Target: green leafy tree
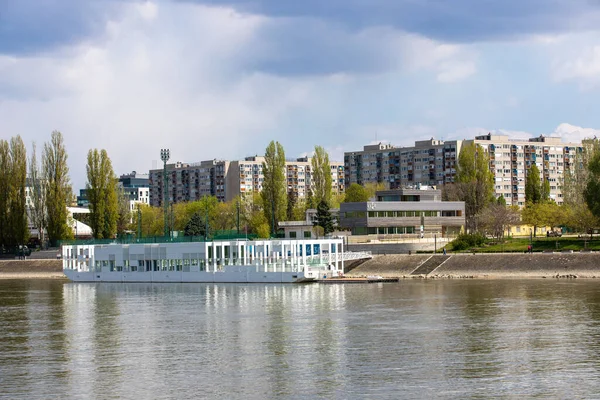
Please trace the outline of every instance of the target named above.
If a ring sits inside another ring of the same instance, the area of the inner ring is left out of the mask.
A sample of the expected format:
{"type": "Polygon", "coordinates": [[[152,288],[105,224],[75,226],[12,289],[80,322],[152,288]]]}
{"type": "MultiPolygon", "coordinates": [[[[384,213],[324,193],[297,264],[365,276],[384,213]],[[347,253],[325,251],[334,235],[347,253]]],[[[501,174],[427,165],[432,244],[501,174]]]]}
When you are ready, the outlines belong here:
{"type": "Polygon", "coordinates": [[[73,233],[67,221],[68,213],[67,209],[68,203],[72,200],[73,195],[70,183],[69,172],[67,161],[68,157],[65,148],[62,134],[58,131],[52,132],[50,142],[45,143],[42,158],[42,178],[46,183],[47,230],[49,242],[54,245],[60,240],[72,238],[73,233]]]}
{"type": "Polygon", "coordinates": [[[570,205],[577,205],[586,204],[585,192],[589,177],[589,170],[588,166],[590,161],[600,149],[600,140],[587,138],[582,141],[582,151],[571,152],[570,155],[572,157],[569,168],[565,168],[562,192],[563,192],[564,203],[570,205]]]}
{"type": "Polygon", "coordinates": [[[26,196],[25,192],[27,175],[27,163],[26,148],[20,136],[17,136],[10,139],[10,156],[11,160],[10,177],[10,192],[9,209],[11,237],[14,244],[22,244],[26,242],[29,236],[27,220],[26,200],[26,196]]]}
{"type": "Polygon", "coordinates": [[[185,236],[203,236],[206,234],[205,217],[199,212],[195,212],[191,217],[185,226],[184,233],[185,236]]]}
{"type": "Polygon", "coordinates": [[[359,202],[367,202],[370,196],[370,192],[363,186],[356,183],[352,183],[347,189],[345,194],[344,203],[359,202]]]}
{"type": "Polygon", "coordinates": [[[314,188],[314,194],[315,202],[318,204],[325,201],[328,205],[331,199],[332,185],[331,167],[328,154],[324,148],[320,146],[315,146],[314,154],[311,160],[312,174],[311,182],[314,188]]]}
{"type": "Polygon", "coordinates": [[[332,217],[328,203],[325,201],[321,201],[317,206],[317,213],[315,218],[314,225],[322,228],[325,235],[326,235],[334,231],[334,218],[332,217]]]}
{"type": "Polygon", "coordinates": [[[588,181],[584,193],[585,202],[593,215],[600,218],[600,152],[597,152],[588,163],[588,181]]]}
{"type": "Polygon", "coordinates": [[[117,179],[114,173],[110,159],[105,149],[100,150],[94,149],[88,152],[86,169],[88,182],[87,180],[86,186],[90,212],[90,226],[94,237],[98,239],[114,237],[117,232],[117,224],[119,204],[117,189],[117,179]]]}
{"type": "Polygon", "coordinates": [[[287,182],[285,174],[285,155],[283,147],[279,142],[271,141],[266,149],[265,156],[265,160],[263,163],[263,173],[264,177],[263,186],[261,194],[263,202],[263,212],[266,220],[271,223],[271,234],[275,236],[279,221],[285,220],[287,205],[287,182]]]}
{"type": "Polygon", "coordinates": [[[147,237],[162,236],[164,232],[164,228],[163,207],[154,207],[144,204],[140,204],[139,207],[141,215],[141,231],[143,237],[147,237]]]}
{"type": "Polygon", "coordinates": [[[525,196],[526,202],[530,203],[535,204],[539,203],[542,199],[542,187],[540,183],[540,175],[538,167],[534,164],[532,164],[527,173],[526,179],[525,190],[525,196]]]}
{"type": "Polygon", "coordinates": [[[386,189],[386,187],[385,183],[381,182],[376,183],[374,182],[369,182],[365,184],[364,185],[364,189],[365,188],[369,195],[369,199],[375,199],[376,197],[376,193],[377,191],[381,191],[386,189]]]}
{"type": "Polygon", "coordinates": [[[288,221],[293,221],[294,219],[294,211],[296,207],[297,203],[297,195],[296,193],[293,189],[288,191],[287,198],[287,204],[286,217],[288,221]]]}
{"type": "Polygon", "coordinates": [[[541,189],[541,201],[549,201],[550,199],[550,184],[549,180],[545,179],[542,184],[541,189]]]}
{"type": "Polygon", "coordinates": [[[3,210],[0,213],[0,244],[5,245],[13,245],[9,243],[10,239],[10,217],[8,212],[10,203],[11,184],[10,173],[11,168],[10,149],[9,143],[5,140],[0,140],[0,210],[3,210]]]}
{"type": "Polygon", "coordinates": [[[471,141],[463,144],[458,160],[454,186],[451,196],[456,196],[461,201],[465,201],[465,210],[466,224],[468,231],[472,233],[477,231],[477,215],[489,204],[494,200],[493,194],[494,190],[493,181],[493,175],[489,167],[489,157],[482,147],[471,141]]]}
{"type": "Polygon", "coordinates": [[[46,197],[46,181],[42,177],[42,171],[38,162],[35,141],[32,146],[32,153],[29,162],[29,180],[30,202],[28,213],[32,224],[38,231],[38,238],[42,247],[45,243],[45,233],[47,222],[46,197]]]}
{"type": "Polygon", "coordinates": [[[498,196],[496,203],[499,205],[506,206],[506,204],[507,204],[505,199],[504,196],[500,195],[501,196],[498,196]]]}

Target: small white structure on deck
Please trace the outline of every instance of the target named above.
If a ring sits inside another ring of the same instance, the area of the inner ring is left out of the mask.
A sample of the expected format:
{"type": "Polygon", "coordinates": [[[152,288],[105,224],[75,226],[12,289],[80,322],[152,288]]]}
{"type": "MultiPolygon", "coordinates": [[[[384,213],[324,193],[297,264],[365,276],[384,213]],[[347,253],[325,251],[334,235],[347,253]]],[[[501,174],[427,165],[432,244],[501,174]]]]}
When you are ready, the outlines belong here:
{"type": "Polygon", "coordinates": [[[137,244],[102,244],[64,245],[62,249],[63,269],[66,276],[73,281],[146,282],[268,282],[276,283],[308,281],[326,277],[337,276],[344,269],[343,239],[284,240],[230,240],[206,242],[176,242],[137,244]]]}

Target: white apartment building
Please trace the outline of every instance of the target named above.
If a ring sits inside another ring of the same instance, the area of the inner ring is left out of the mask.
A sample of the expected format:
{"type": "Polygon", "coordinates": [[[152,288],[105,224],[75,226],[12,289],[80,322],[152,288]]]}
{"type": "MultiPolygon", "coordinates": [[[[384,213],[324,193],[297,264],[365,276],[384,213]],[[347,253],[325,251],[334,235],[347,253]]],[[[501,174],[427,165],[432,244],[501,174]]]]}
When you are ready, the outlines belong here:
{"type": "MultiPolygon", "coordinates": [[[[254,192],[262,191],[264,178],[262,166],[265,160],[264,156],[251,156],[244,159],[235,161],[213,160],[190,164],[180,162],[167,165],[169,203],[173,203],[197,200],[204,196],[216,196],[219,201],[230,201],[239,196],[244,196],[254,192]]],[[[293,190],[299,199],[305,199],[311,184],[311,158],[305,157],[286,161],[286,176],[288,183],[288,191],[293,190]]],[[[162,205],[164,189],[163,169],[150,170],[149,178],[150,194],[150,204],[154,206],[162,205]]],[[[332,192],[341,194],[345,189],[344,165],[340,162],[330,162],[332,178],[332,192]]]]}
{"type": "Polygon", "coordinates": [[[503,196],[507,204],[521,206],[525,205],[525,182],[527,173],[532,163],[536,163],[540,172],[540,181],[547,180],[550,185],[550,197],[559,204],[563,204],[562,183],[564,174],[570,169],[575,167],[574,160],[577,154],[583,151],[581,143],[563,143],[560,138],[543,136],[527,139],[510,139],[507,135],[485,134],[469,140],[442,141],[433,139],[422,141],[416,141],[413,147],[396,147],[389,144],[365,145],[363,151],[345,152],[344,159],[346,185],[357,183],[363,185],[369,183],[383,183],[390,189],[424,186],[440,186],[454,181],[459,154],[464,143],[473,141],[484,148],[490,157],[490,169],[494,175],[495,196],[503,196]]]}
{"type": "Polygon", "coordinates": [[[574,164],[577,154],[583,152],[582,143],[563,143],[560,138],[540,136],[526,140],[512,139],[505,135],[488,134],[475,137],[475,143],[482,146],[488,153],[490,158],[490,168],[494,175],[495,197],[503,196],[506,201],[507,205],[516,205],[521,206],[525,205],[525,185],[527,174],[531,166],[535,163],[540,172],[540,184],[547,180],[550,185],[550,196],[557,204],[562,205],[563,201],[562,184],[565,174],[574,168],[582,167],[574,164]]]}

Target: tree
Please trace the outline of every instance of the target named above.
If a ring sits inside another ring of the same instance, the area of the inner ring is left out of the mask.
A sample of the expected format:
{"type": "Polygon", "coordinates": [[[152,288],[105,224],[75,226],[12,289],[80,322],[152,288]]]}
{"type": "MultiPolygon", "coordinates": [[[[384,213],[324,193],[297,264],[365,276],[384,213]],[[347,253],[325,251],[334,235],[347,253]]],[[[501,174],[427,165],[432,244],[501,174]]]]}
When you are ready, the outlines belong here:
{"type": "Polygon", "coordinates": [[[297,196],[296,192],[292,189],[290,189],[287,194],[287,201],[286,218],[289,222],[294,220],[294,210],[296,206],[297,202],[297,196]]]}
{"type": "Polygon", "coordinates": [[[489,167],[489,157],[482,147],[471,141],[464,143],[460,152],[457,165],[457,170],[455,178],[455,188],[448,190],[446,195],[451,197],[457,196],[459,201],[465,201],[465,209],[466,225],[469,232],[473,232],[477,231],[477,214],[481,212],[490,202],[494,200],[493,195],[494,188],[493,175],[489,167]]]}
{"type": "Polygon", "coordinates": [[[501,196],[498,196],[497,200],[497,204],[499,205],[506,206],[506,201],[504,197],[505,196],[499,195],[501,196]]]}
{"type": "Polygon", "coordinates": [[[548,179],[544,179],[544,180],[541,187],[541,201],[549,201],[550,199],[550,183],[548,179]]]}
{"type": "Polygon", "coordinates": [[[3,210],[0,213],[0,244],[5,245],[9,245],[10,237],[10,217],[8,212],[10,203],[11,183],[10,176],[11,164],[9,143],[5,140],[0,140],[0,210],[3,210]]]}
{"type": "Polygon", "coordinates": [[[27,221],[26,200],[26,195],[27,163],[26,148],[20,136],[16,136],[10,140],[10,153],[12,162],[10,174],[11,178],[11,195],[9,207],[10,212],[11,228],[12,233],[15,244],[22,244],[27,241],[29,234],[27,221]]]}
{"type": "Polygon", "coordinates": [[[368,190],[361,185],[356,183],[352,183],[346,191],[344,199],[344,203],[357,202],[366,202],[369,200],[370,194],[368,190]]]}
{"type": "Polygon", "coordinates": [[[125,191],[123,187],[117,184],[117,196],[118,202],[116,227],[117,235],[123,235],[126,231],[131,229],[132,221],[132,213],[130,209],[130,202],[129,195],[125,191]]]}
{"type": "Polygon", "coordinates": [[[47,214],[47,228],[49,240],[54,246],[58,240],[72,238],[72,231],[69,226],[67,221],[68,213],[67,208],[68,202],[72,197],[72,192],[69,175],[69,169],[67,163],[67,155],[63,140],[62,134],[58,131],[52,131],[50,143],[45,143],[42,158],[42,178],[46,183],[47,190],[46,194],[47,214]]]}
{"type": "Polygon", "coordinates": [[[494,203],[496,204],[491,204],[480,212],[478,216],[479,222],[479,226],[488,234],[492,235],[499,240],[503,238],[505,233],[511,225],[516,225],[519,221],[519,212],[517,206],[508,207],[504,204],[494,203]]]}
{"type": "Polygon", "coordinates": [[[565,170],[562,190],[565,204],[572,205],[586,204],[585,192],[588,181],[589,173],[588,165],[590,161],[600,149],[600,142],[597,138],[589,139],[582,140],[582,145],[583,151],[577,151],[569,155],[572,157],[569,168],[565,170]]]}
{"type": "Polygon", "coordinates": [[[315,146],[314,154],[311,161],[312,173],[312,185],[314,188],[314,194],[315,202],[318,204],[325,201],[328,205],[331,199],[332,183],[331,169],[328,154],[324,148],[320,146],[315,146]]]}
{"type": "Polygon", "coordinates": [[[600,218],[600,152],[596,152],[588,164],[588,172],[589,172],[587,184],[584,193],[585,202],[594,216],[600,218]]]}
{"type": "Polygon", "coordinates": [[[271,223],[271,234],[275,235],[277,230],[278,222],[285,220],[287,205],[287,183],[285,173],[285,155],[283,147],[279,142],[271,141],[266,149],[265,156],[265,160],[263,163],[263,173],[264,179],[263,184],[263,188],[261,193],[263,201],[263,212],[266,220],[271,223]]]}
{"type": "Polygon", "coordinates": [[[100,151],[93,149],[88,152],[86,169],[87,173],[87,180],[86,187],[89,204],[90,214],[90,226],[94,237],[98,239],[114,237],[117,232],[117,224],[119,204],[117,190],[117,179],[114,173],[110,159],[104,149],[100,151]]]}
{"type": "Polygon", "coordinates": [[[535,163],[533,163],[527,172],[525,188],[525,196],[526,202],[530,203],[535,204],[539,203],[542,199],[542,188],[540,182],[540,177],[539,170],[535,163]]]}
{"type": "Polygon", "coordinates": [[[321,201],[317,206],[317,212],[316,217],[314,223],[315,226],[320,226],[323,230],[324,234],[326,235],[334,231],[334,220],[329,210],[330,210],[328,203],[325,201],[321,201]]]}
{"type": "Polygon", "coordinates": [[[206,233],[206,228],[204,220],[205,220],[204,216],[199,212],[195,212],[191,217],[185,226],[184,233],[185,236],[204,236],[206,233]]]}
{"type": "Polygon", "coordinates": [[[386,187],[385,183],[381,182],[376,183],[374,182],[369,182],[365,184],[364,185],[364,189],[365,188],[369,195],[369,199],[375,199],[376,197],[376,193],[377,191],[381,191],[386,189],[386,187]]]}
{"type": "Polygon", "coordinates": [[[32,146],[32,154],[30,159],[29,172],[29,191],[30,195],[29,216],[32,224],[37,230],[40,243],[43,246],[45,242],[45,233],[47,222],[46,197],[46,189],[47,183],[42,177],[42,172],[37,160],[36,147],[35,141],[32,146]]]}
{"type": "Polygon", "coordinates": [[[543,206],[543,203],[527,203],[526,207],[522,209],[521,213],[523,222],[534,227],[533,235],[535,238],[537,231],[537,227],[540,226],[545,225],[545,218],[543,206]]]}

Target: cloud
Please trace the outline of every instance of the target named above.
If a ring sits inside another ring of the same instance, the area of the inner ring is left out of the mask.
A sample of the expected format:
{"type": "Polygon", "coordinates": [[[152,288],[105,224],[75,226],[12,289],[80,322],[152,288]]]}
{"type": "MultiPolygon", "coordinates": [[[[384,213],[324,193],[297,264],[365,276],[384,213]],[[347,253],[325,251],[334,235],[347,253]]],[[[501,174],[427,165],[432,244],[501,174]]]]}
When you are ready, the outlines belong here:
{"type": "Polygon", "coordinates": [[[301,32],[305,20],[279,20],[255,14],[241,13],[232,8],[206,6],[188,3],[148,2],[123,2],[94,36],[47,51],[28,54],[0,54],[0,130],[8,135],[21,134],[26,141],[46,142],[52,129],[61,130],[66,138],[73,180],[78,188],[84,185],[85,155],[90,148],[106,148],[118,173],[148,170],[159,157],[159,148],[169,147],[174,160],[189,162],[215,158],[233,159],[261,152],[271,139],[285,134],[292,154],[310,150],[316,144],[336,148],[339,143],[338,133],[348,119],[344,100],[359,105],[373,95],[371,85],[381,85],[398,74],[428,74],[431,80],[451,81],[464,78],[471,72],[472,54],[461,46],[444,44],[385,28],[353,32],[312,22],[315,32],[301,32]],[[281,70],[297,64],[305,66],[311,73],[287,74],[281,70]]]}
{"type": "MultiPolygon", "coordinates": [[[[588,90],[596,88],[600,85],[600,45],[590,44],[582,45],[580,41],[569,51],[565,55],[557,56],[553,64],[554,77],[558,82],[569,81],[574,81],[578,83],[580,88],[584,90],[588,90]]],[[[596,43],[600,38],[600,33],[594,38],[596,43]]]]}
{"type": "Polygon", "coordinates": [[[600,18],[600,3],[583,0],[507,0],[494,2],[473,0],[455,0],[451,2],[444,0],[415,1],[411,0],[375,0],[366,2],[357,0],[306,0],[297,2],[274,0],[200,0],[196,2],[230,5],[239,9],[276,17],[300,16],[319,19],[345,25],[354,31],[376,26],[386,26],[443,41],[450,41],[456,43],[467,43],[504,40],[516,40],[533,35],[555,34],[598,29],[597,22],[600,18]]]}

